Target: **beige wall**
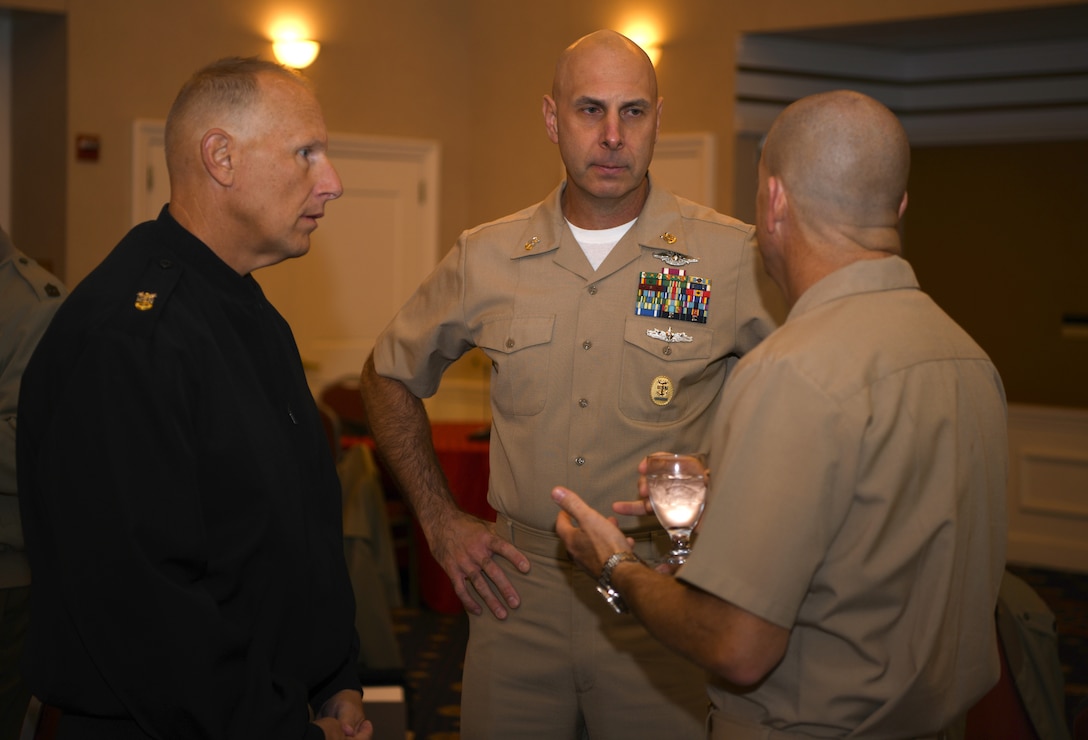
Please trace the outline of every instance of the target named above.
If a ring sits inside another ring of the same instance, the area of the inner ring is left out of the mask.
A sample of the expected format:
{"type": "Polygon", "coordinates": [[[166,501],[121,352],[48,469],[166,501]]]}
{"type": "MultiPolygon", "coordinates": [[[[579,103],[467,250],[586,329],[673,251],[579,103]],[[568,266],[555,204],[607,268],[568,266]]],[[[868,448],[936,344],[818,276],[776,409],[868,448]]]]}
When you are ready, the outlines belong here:
{"type": "Polygon", "coordinates": [[[598,27],[622,28],[625,22],[643,12],[661,25],[665,38],[658,72],[660,89],[665,101],[662,130],[669,132],[709,131],[716,135],[718,150],[717,208],[730,211],[733,203],[733,107],[736,40],[741,33],[1037,7],[1064,4],[1045,0],[885,0],[879,3],[863,0],[816,3],[805,0],[761,0],[757,2],[723,2],[719,0],[673,0],[669,2],[633,2],[629,0],[596,0],[591,3],[563,0],[551,3],[510,3],[505,0],[473,0],[471,29],[473,129],[470,223],[493,218],[541,198],[556,182],[556,153],[544,135],[539,113],[541,95],[548,89],[556,53],[573,39],[598,27]]]}
{"type": "MultiPolygon", "coordinates": [[[[556,151],[545,137],[540,116],[541,95],[548,90],[557,51],[579,35],[600,27],[621,27],[643,8],[661,27],[665,37],[658,72],[665,103],[664,132],[706,131],[717,135],[717,208],[729,212],[747,205],[734,180],[733,96],[736,41],[740,33],[1070,4],[1039,0],[859,0],[817,3],[806,0],[764,0],[748,3],[696,0],[661,2],[555,0],[551,3],[512,3],[507,0],[310,0],[297,3],[245,0],[0,0],[0,7],[62,13],[66,45],[67,95],[57,107],[67,108],[66,141],[41,145],[56,161],[41,168],[34,156],[21,156],[16,184],[35,183],[19,206],[17,242],[57,266],[69,285],[81,279],[123,235],[130,222],[132,121],[138,118],[164,118],[175,91],[191,70],[216,57],[232,54],[270,56],[267,30],[273,9],[295,6],[313,23],[313,35],[323,41],[321,56],[307,73],[317,85],[331,132],[419,137],[438,140],[442,146],[440,249],[445,250],[461,229],[539,200],[557,183],[560,169],[556,151]],[[93,164],[74,160],[74,137],[79,132],[101,136],[101,159],[93,164]]],[[[1083,394],[1054,399],[1031,391],[1028,401],[1085,404],[1083,394]]],[[[1083,348],[1064,346],[1053,360],[1083,358],[1083,348]]],[[[48,126],[35,126],[33,118],[15,129],[43,135],[48,126]]],[[[41,88],[31,73],[14,69],[15,85],[27,80],[41,88]]],[[[995,356],[1013,352],[1001,345],[995,356]]]]}
{"type": "MultiPolygon", "coordinates": [[[[76,162],[70,152],[68,168],[68,282],[80,280],[127,230],[130,219],[131,124],[137,118],[165,119],[172,98],[189,73],[207,61],[227,55],[272,55],[266,35],[272,8],[286,5],[255,0],[189,0],[179,3],[139,0],[68,0],[69,55],[69,150],[77,132],[98,133],[103,143],[100,162],[76,162]]],[[[451,240],[451,228],[463,220],[468,194],[460,175],[468,162],[467,133],[470,113],[467,108],[468,60],[462,40],[467,32],[466,17],[442,0],[404,0],[376,5],[355,0],[313,0],[301,5],[323,47],[320,57],[307,73],[316,84],[330,131],[434,138],[442,142],[443,163],[441,236],[451,240]]],[[[328,215],[335,218],[335,204],[328,215]]]]}
{"type": "MultiPolygon", "coordinates": [[[[58,188],[66,181],[65,242],[59,261],[70,284],[79,281],[103,256],[129,225],[132,120],[164,117],[173,94],[190,71],[210,59],[229,54],[271,54],[266,33],[273,9],[297,7],[314,25],[314,35],[324,43],[321,55],[310,71],[324,103],[331,131],[425,137],[442,142],[441,243],[450,244],[460,229],[539,199],[557,181],[558,163],[539,121],[540,96],[548,89],[555,55],[570,40],[597,27],[621,25],[640,6],[654,14],[667,35],[659,71],[666,106],[663,127],[669,131],[711,131],[718,135],[719,207],[728,210],[733,200],[732,73],[736,35],[742,31],[882,20],[1057,4],[1040,0],[854,0],[815,4],[804,0],[764,0],[758,3],[723,3],[718,0],[674,0],[668,4],[614,0],[510,3],[505,0],[401,0],[395,3],[360,0],[310,0],[304,4],[263,0],[188,0],[184,3],[143,0],[0,0],[0,6],[67,14],[68,70],[67,172],[54,178],[58,188]],[[76,133],[96,133],[102,138],[102,154],[98,163],[75,162],[73,148],[76,133]]],[[[43,202],[29,219],[58,218],[43,202]]]]}

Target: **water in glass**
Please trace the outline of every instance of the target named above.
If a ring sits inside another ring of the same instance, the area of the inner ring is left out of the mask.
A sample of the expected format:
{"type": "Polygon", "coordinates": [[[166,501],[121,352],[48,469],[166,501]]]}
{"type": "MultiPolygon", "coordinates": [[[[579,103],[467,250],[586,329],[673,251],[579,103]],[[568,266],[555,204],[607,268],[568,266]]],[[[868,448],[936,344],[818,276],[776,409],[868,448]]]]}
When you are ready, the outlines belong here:
{"type": "Polygon", "coordinates": [[[646,476],[650,499],[654,511],[662,525],[668,531],[673,542],[673,548],[664,562],[674,565],[682,564],[691,550],[691,533],[704,508],[708,474],[701,455],[693,454],[659,453],[648,457],[646,476]]]}

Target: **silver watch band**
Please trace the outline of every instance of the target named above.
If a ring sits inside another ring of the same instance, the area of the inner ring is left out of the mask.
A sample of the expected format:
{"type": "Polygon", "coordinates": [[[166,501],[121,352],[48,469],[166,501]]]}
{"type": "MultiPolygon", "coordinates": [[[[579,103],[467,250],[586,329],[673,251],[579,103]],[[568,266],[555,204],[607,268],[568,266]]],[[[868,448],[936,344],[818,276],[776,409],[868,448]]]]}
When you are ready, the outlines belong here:
{"type": "Polygon", "coordinates": [[[605,563],[598,581],[597,589],[608,604],[619,614],[626,614],[629,610],[621,595],[611,584],[612,571],[621,562],[643,562],[631,551],[620,551],[611,555],[605,563]]]}

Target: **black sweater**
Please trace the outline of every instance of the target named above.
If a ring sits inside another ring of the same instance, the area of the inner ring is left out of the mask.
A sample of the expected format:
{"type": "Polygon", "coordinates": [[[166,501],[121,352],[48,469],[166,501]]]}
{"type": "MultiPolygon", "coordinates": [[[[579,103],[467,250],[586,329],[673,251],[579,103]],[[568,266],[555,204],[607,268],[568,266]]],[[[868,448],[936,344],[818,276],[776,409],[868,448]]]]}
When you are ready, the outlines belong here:
{"type": "Polygon", "coordinates": [[[163,210],[158,220],[137,226],[71,294],[38,346],[23,378],[17,435],[19,490],[32,576],[32,621],[23,666],[32,693],[83,723],[86,737],[224,738],[323,738],[307,715],[340,689],[359,689],[353,597],[343,558],[340,487],[292,334],[251,276],[241,277],[163,210]]]}

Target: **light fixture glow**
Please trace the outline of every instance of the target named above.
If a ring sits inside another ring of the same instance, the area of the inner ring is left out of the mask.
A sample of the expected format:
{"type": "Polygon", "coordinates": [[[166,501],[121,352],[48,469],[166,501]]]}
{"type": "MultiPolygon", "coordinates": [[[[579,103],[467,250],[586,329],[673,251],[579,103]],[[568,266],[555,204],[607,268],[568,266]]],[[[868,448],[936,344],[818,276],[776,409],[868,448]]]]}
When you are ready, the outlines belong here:
{"type": "Polygon", "coordinates": [[[296,69],[301,69],[310,65],[316,58],[321,47],[317,41],[306,39],[282,39],[274,41],[273,46],[274,55],[281,64],[296,69]]]}
{"type": "Polygon", "coordinates": [[[661,35],[657,29],[651,22],[635,22],[627,27],[622,33],[646,52],[652,64],[656,67],[661,56],[660,39],[661,35]]]}

